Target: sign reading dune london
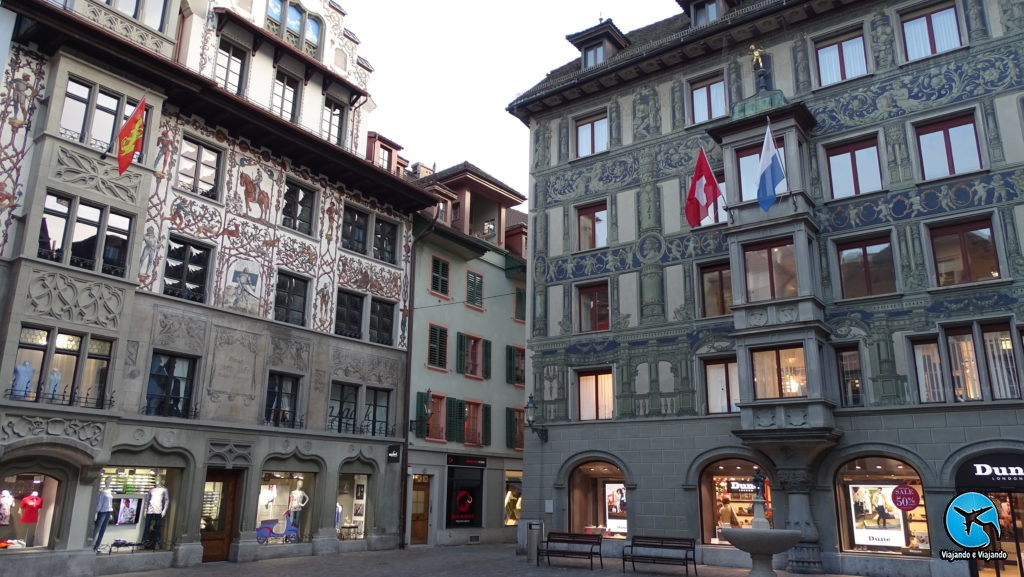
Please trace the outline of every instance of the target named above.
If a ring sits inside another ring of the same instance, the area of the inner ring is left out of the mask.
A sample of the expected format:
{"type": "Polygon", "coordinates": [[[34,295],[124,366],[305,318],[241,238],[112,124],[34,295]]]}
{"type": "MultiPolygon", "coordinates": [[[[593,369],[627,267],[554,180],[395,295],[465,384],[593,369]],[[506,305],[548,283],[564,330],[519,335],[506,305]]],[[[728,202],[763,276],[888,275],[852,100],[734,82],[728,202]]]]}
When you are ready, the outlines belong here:
{"type": "Polygon", "coordinates": [[[971,459],[964,463],[958,470],[956,476],[956,484],[959,489],[974,488],[1015,488],[1024,487],[1024,455],[1003,453],[982,455],[971,459]]]}

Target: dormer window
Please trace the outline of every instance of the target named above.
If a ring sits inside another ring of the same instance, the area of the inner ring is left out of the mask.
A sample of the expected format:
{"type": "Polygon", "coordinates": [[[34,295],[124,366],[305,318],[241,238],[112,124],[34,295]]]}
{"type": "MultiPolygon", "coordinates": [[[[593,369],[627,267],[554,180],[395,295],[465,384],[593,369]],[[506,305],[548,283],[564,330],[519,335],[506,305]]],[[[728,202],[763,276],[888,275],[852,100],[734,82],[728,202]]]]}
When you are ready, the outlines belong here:
{"type": "Polygon", "coordinates": [[[391,167],[392,151],[384,146],[380,147],[380,152],[377,163],[380,168],[390,171],[391,167]]]}
{"type": "Polygon", "coordinates": [[[595,44],[584,49],[583,51],[584,67],[591,67],[601,63],[604,61],[604,44],[595,44]]]}
{"type": "Polygon", "coordinates": [[[284,39],[288,43],[315,58],[319,58],[319,54],[322,25],[321,19],[302,8],[300,4],[287,0],[269,0],[265,28],[284,39]]]}
{"type": "Polygon", "coordinates": [[[708,24],[713,21],[717,20],[719,16],[717,1],[711,1],[695,2],[692,6],[691,14],[692,26],[700,26],[708,24]]]}

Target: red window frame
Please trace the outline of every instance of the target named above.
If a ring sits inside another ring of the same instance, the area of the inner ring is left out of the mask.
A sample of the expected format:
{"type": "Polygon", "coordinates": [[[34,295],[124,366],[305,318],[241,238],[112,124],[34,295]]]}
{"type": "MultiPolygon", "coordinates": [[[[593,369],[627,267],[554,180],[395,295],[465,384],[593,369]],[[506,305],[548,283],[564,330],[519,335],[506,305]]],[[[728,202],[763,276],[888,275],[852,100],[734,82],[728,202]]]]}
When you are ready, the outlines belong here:
{"type": "Polygon", "coordinates": [[[465,399],[465,415],[463,427],[464,439],[464,444],[475,446],[483,446],[483,402],[465,399]]]}
{"type": "Polygon", "coordinates": [[[892,243],[890,237],[875,237],[837,244],[837,254],[840,258],[840,285],[843,298],[855,298],[877,294],[889,294],[887,293],[876,293],[872,292],[873,284],[873,277],[870,264],[867,253],[868,247],[886,244],[892,249],[892,243]],[[846,279],[843,275],[843,271],[841,255],[844,251],[860,248],[861,250],[861,267],[863,276],[865,280],[866,293],[862,295],[848,295],[847,290],[846,279]]]}
{"type": "MultiPolygon", "coordinates": [[[[909,48],[906,38],[906,24],[919,19],[924,18],[927,26],[929,46],[929,57],[938,53],[936,42],[936,37],[933,22],[934,15],[952,9],[955,21],[959,27],[959,15],[957,11],[955,2],[950,1],[931,7],[901,15],[900,22],[904,40],[904,57],[907,61],[911,61],[909,53],[909,48]]],[[[963,46],[963,40],[961,32],[958,28],[958,45],[963,46]]]]}
{"type": "MultiPolygon", "coordinates": [[[[794,247],[794,268],[796,265],[795,243],[793,238],[788,237],[777,240],[745,246],[743,250],[744,258],[744,275],[747,301],[751,302],[749,283],[749,272],[746,266],[746,255],[751,252],[762,251],[760,250],[768,251],[768,259],[767,259],[769,278],[770,299],[780,298],[776,293],[775,273],[772,259],[770,253],[771,249],[789,245],[794,247]]],[[[784,298],[791,298],[791,296],[783,297],[784,298]]]]}
{"type": "Polygon", "coordinates": [[[607,201],[601,201],[601,202],[577,208],[577,218],[578,246],[579,250],[590,250],[607,246],[607,201]],[[597,241],[597,213],[604,211],[605,217],[606,229],[604,242],[598,246],[597,241]],[[590,236],[587,240],[586,247],[584,244],[582,220],[587,216],[593,216],[594,226],[590,227],[590,236]]]}
{"type": "Polygon", "coordinates": [[[850,155],[850,160],[853,183],[853,192],[854,196],[869,192],[875,192],[875,190],[867,191],[861,190],[861,185],[859,181],[857,159],[856,153],[861,150],[865,150],[871,148],[875,148],[875,159],[880,181],[881,181],[882,172],[878,150],[877,136],[857,141],[827,148],[826,151],[828,166],[830,189],[835,199],[835,181],[831,167],[831,159],[846,154],[850,155]]]}
{"type": "Polygon", "coordinates": [[[483,344],[484,338],[468,334],[465,334],[466,339],[465,362],[465,375],[478,378],[483,378],[483,344]]]}
{"type": "Polygon", "coordinates": [[[1002,278],[1000,264],[998,257],[998,247],[996,246],[994,230],[991,221],[987,220],[966,222],[957,224],[931,228],[929,232],[932,249],[933,263],[935,264],[936,286],[952,286],[985,280],[990,280],[1002,278]],[[935,237],[940,236],[948,236],[956,233],[960,247],[960,254],[966,280],[962,283],[942,284],[938,263],[935,260],[935,237]],[[983,229],[987,229],[992,239],[993,251],[996,255],[996,275],[983,278],[974,278],[971,274],[972,270],[971,261],[971,251],[967,248],[966,233],[983,229]]]}
{"type": "MultiPolygon", "coordinates": [[[[752,198],[745,198],[743,194],[744,175],[742,169],[742,159],[751,156],[757,156],[759,164],[759,157],[763,147],[763,137],[761,143],[736,150],[736,165],[739,178],[737,186],[737,196],[740,201],[751,200],[756,200],[756,187],[752,192],[752,198]]],[[[775,146],[782,161],[783,165],[785,165],[785,150],[783,138],[775,138],[775,146]]],[[[785,173],[785,166],[783,168],[785,173]]]]}
{"type": "Polygon", "coordinates": [[[607,281],[578,287],[577,291],[578,293],[577,300],[580,313],[580,321],[578,325],[579,332],[590,332],[610,329],[610,295],[607,281]],[[590,295],[594,303],[600,302],[599,295],[603,292],[605,296],[605,301],[607,308],[604,322],[600,321],[599,307],[595,306],[591,311],[584,311],[583,300],[584,295],[590,295]],[[585,314],[589,319],[589,329],[583,329],[583,320],[585,314]]]}
{"type": "Polygon", "coordinates": [[[729,296],[728,303],[726,303],[725,292],[725,287],[727,283],[731,283],[731,265],[727,262],[701,267],[701,293],[702,297],[701,302],[703,317],[708,317],[721,316],[731,314],[731,310],[725,310],[728,306],[732,304],[731,289],[729,296]],[[708,305],[707,296],[704,291],[705,284],[704,279],[708,274],[716,274],[719,278],[719,302],[722,303],[723,309],[718,311],[708,312],[708,305]],[[724,273],[729,273],[727,280],[724,273]]]}
{"type": "Polygon", "coordinates": [[[982,166],[982,162],[977,123],[973,114],[968,114],[921,125],[915,127],[915,134],[917,138],[919,161],[922,167],[922,179],[943,177],[925,177],[924,170],[923,148],[920,137],[942,131],[947,163],[947,176],[956,175],[952,142],[950,135],[950,130],[957,127],[970,125],[974,128],[975,144],[975,151],[977,155],[978,167],[982,166]]]}
{"type": "Polygon", "coordinates": [[[807,370],[807,360],[806,353],[802,345],[784,346],[752,350],[751,353],[751,365],[756,377],[756,364],[753,360],[755,354],[769,352],[774,353],[774,365],[778,397],[759,397],[756,381],[754,386],[755,400],[772,399],[806,398],[808,393],[807,370]],[[787,351],[800,350],[803,358],[804,380],[803,386],[804,388],[804,395],[786,395],[784,391],[784,384],[782,368],[782,358],[781,353],[787,351]]]}
{"type": "Polygon", "coordinates": [[[867,47],[862,30],[857,30],[840,35],[818,43],[815,46],[815,53],[817,57],[818,67],[817,69],[819,86],[829,86],[852,78],[847,73],[843,47],[845,43],[859,38],[861,41],[861,48],[865,53],[865,64],[867,60],[866,47],[867,47]],[[820,52],[824,49],[838,44],[837,54],[839,61],[840,80],[827,85],[823,84],[821,77],[821,61],[820,52]]]}
{"type": "Polygon", "coordinates": [[[691,110],[693,110],[693,123],[703,123],[727,114],[724,80],[723,76],[712,76],[691,84],[690,99],[691,110]],[[715,116],[713,111],[714,107],[713,104],[711,87],[716,84],[722,84],[723,103],[722,101],[723,115],[715,116]],[[706,92],[706,98],[707,106],[705,111],[706,117],[700,120],[697,119],[695,97],[698,92],[702,90],[706,92]]]}

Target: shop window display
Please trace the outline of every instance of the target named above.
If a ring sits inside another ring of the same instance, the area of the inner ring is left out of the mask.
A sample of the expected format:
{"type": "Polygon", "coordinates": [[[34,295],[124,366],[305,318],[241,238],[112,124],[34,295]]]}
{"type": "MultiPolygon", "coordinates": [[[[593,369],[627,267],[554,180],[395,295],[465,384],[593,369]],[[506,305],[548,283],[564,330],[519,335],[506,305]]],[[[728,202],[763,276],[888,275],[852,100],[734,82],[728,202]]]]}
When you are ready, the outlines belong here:
{"type": "Polygon", "coordinates": [[[96,500],[95,517],[91,533],[93,550],[108,551],[114,543],[119,543],[118,548],[164,549],[172,539],[166,532],[171,525],[171,519],[174,508],[174,497],[181,472],[163,468],[108,467],[103,469],[96,500]]]}
{"type": "Polygon", "coordinates": [[[622,539],[627,538],[628,528],[628,505],[624,474],[616,465],[602,461],[585,462],[573,470],[570,479],[570,531],[579,533],[602,534],[605,538],[622,539]]]}
{"type": "Polygon", "coordinates": [[[505,482],[506,488],[503,501],[503,517],[505,526],[516,526],[521,516],[522,498],[522,471],[507,471],[505,474],[505,482]]]}
{"type": "Polygon", "coordinates": [[[56,479],[40,474],[28,473],[6,477],[0,480],[0,549],[44,548],[49,546],[51,529],[56,521],[55,502],[59,483],[56,479]]]}
{"type": "Polygon", "coordinates": [[[301,542],[309,532],[309,521],[306,513],[310,503],[309,493],[313,491],[315,475],[308,473],[269,471],[263,471],[258,502],[256,536],[259,543],[264,544],[301,542]]]}
{"type": "MultiPolygon", "coordinates": [[[[758,464],[742,459],[727,459],[711,463],[702,473],[700,482],[701,514],[704,544],[729,544],[720,534],[721,528],[750,528],[753,518],[753,500],[756,494],[756,486],[752,478],[761,469],[758,464]]],[[[765,516],[773,527],[772,491],[770,479],[766,478],[764,482],[765,516]]]]}
{"type": "Polygon", "coordinates": [[[370,497],[369,484],[370,476],[365,474],[351,474],[341,473],[339,480],[339,493],[336,500],[335,525],[339,538],[344,540],[355,539],[365,539],[368,509],[368,501],[370,497]]]}
{"type": "Polygon", "coordinates": [[[848,462],[838,470],[836,481],[836,500],[839,512],[843,551],[849,551],[917,555],[929,555],[930,544],[923,491],[919,475],[912,467],[899,460],[882,457],[865,457],[848,462]],[[911,492],[916,493],[916,500],[900,496],[911,492]]]}

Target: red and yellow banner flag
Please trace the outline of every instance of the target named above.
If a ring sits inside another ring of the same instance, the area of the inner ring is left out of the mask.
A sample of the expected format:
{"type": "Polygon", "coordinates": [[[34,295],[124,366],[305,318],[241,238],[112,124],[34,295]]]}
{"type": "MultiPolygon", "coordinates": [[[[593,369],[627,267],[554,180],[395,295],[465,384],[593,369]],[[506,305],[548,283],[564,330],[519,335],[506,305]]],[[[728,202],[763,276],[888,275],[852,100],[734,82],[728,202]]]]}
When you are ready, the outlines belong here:
{"type": "Polygon", "coordinates": [[[118,133],[117,142],[117,150],[118,172],[120,176],[130,165],[135,154],[141,150],[143,145],[144,124],[145,98],[144,96],[118,133]]]}

